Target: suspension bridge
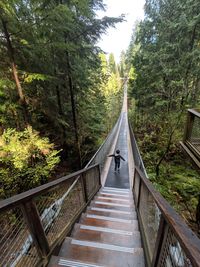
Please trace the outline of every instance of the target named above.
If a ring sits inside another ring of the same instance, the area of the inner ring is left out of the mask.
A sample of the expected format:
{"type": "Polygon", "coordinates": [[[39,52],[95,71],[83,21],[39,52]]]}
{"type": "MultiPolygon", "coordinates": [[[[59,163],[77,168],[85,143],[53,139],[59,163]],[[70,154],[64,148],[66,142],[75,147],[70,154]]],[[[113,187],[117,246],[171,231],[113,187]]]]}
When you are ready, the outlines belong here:
{"type": "MultiPolygon", "coordinates": [[[[0,266],[44,266],[55,267],[59,266],[76,267],[140,267],[148,266],[183,267],[200,266],[200,241],[168,203],[155,189],[149,180],[132,130],[128,122],[127,111],[127,97],[125,84],[124,100],[122,110],[118,120],[105,141],[84,169],[0,202],[1,225],[0,234],[0,266]],[[113,154],[116,149],[120,149],[121,154],[125,160],[121,164],[119,171],[114,172],[114,160],[107,155],[113,154]]],[[[198,165],[199,154],[200,132],[192,129],[195,124],[199,125],[200,118],[199,113],[191,112],[193,117],[189,121],[188,132],[185,136],[182,146],[198,165]]]]}

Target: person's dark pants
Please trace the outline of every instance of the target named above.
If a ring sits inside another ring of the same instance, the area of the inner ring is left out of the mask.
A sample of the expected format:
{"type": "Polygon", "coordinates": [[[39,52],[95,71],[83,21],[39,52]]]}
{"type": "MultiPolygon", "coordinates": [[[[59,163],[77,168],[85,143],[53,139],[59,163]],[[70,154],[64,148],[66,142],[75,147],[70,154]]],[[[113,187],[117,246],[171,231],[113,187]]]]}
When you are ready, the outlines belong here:
{"type": "Polygon", "coordinates": [[[115,171],[120,168],[120,161],[115,161],[115,171]]]}

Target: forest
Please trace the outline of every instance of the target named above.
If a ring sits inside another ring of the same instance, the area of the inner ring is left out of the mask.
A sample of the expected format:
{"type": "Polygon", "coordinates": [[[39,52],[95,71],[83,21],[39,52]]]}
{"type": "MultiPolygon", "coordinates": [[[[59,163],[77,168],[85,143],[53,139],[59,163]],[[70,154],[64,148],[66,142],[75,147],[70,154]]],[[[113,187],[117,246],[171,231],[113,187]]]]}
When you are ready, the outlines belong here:
{"type": "MultiPolygon", "coordinates": [[[[109,17],[97,18],[96,11],[106,9],[102,0],[91,1],[87,0],[77,1],[14,0],[12,1],[4,0],[0,2],[0,56],[1,60],[0,79],[0,186],[0,198],[5,198],[42,184],[50,180],[83,167],[97,149],[108,133],[117,119],[121,108],[121,83],[120,75],[123,75],[123,64],[117,65],[113,53],[107,57],[96,44],[102,34],[110,27],[123,20],[123,15],[117,18],[109,17]]],[[[122,53],[122,62],[125,57],[122,53]]]]}
{"type": "Polygon", "coordinates": [[[195,231],[200,223],[197,219],[200,213],[200,180],[199,171],[191,163],[188,157],[183,152],[179,143],[183,138],[187,115],[187,109],[190,108],[200,109],[200,103],[200,8],[199,1],[181,0],[171,1],[147,0],[145,6],[145,17],[143,21],[136,23],[133,32],[131,41],[127,53],[127,63],[130,67],[129,78],[129,105],[130,109],[129,116],[133,126],[139,146],[149,177],[154,184],[156,188],[170,203],[179,213],[195,231]]]}
{"type": "Polygon", "coordinates": [[[121,109],[123,79],[128,74],[129,116],[149,177],[157,189],[181,215],[192,228],[197,231],[196,215],[200,206],[200,179],[199,174],[181,149],[179,143],[183,137],[183,130],[188,108],[200,108],[200,6],[198,0],[146,0],[144,20],[135,23],[130,44],[126,52],[122,52],[120,63],[116,63],[112,53],[108,56],[98,47],[97,43],[101,36],[109,27],[113,27],[124,20],[124,16],[97,18],[96,11],[106,9],[102,0],[49,0],[1,0],[0,5],[0,56],[1,60],[0,77],[0,199],[6,198],[42,184],[83,167],[97,149],[112,128],[117,119],[121,109]]]}

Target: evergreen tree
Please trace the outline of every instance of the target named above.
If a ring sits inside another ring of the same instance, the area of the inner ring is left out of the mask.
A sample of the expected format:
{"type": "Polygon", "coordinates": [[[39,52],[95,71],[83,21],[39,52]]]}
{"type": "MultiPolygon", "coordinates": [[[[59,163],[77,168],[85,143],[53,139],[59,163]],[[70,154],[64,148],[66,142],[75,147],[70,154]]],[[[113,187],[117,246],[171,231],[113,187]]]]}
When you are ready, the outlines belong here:
{"type": "Polygon", "coordinates": [[[199,47],[200,29],[200,7],[198,1],[182,0],[173,1],[147,0],[145,6],[145,16],[144,20],[140,22],[135,32],[133,32],[133,37],[127,53],[129,60],[131,54],[131,64],[133,76],[129,81],[129,91],[131,96],[135,98],[136,109],[134,119],[134,128],[136,131],[143,157],[149,172],[151,178],[161,192],[175,207],[181,213],[186,214],[188,221],[194,220],[194,214],[198,201],[199,179],[196,179],[197,174],[187,168],[192,168],[184,158],[179,147],[179,142],[182,138],[183,134],[183,126],[185,119],[185,112],[188,107],[199,107],[200,103],[199,63],[200,53],[199,47]]]}
{"type": "Polygon", "coordinates": [[[100,90],[102,72],[99,54],[100,50],[97,46],[97,42],[106,29],[123,20],[123,17],[115,18],[109,17],[97,18],[95,12],[100,9],[104,11],[105,7],[102,0],[59,1],[3,0],[0,4],[0,55],[2,67],[0,71],[0,135],[9,128],[15,128],[19,131],[23,131],[29,124],[43,136],[47,137],[55,144],[57,148],[62,149],[61,158],[70,161],[71,166],[74,170],[80,168],[82,161],[86,161],[86,151],[96,150],[99,140],[105,131],[104,127],[100,127],[102,117],[107,116],[106,107],[99,102],[103,97],[100,90]],[[94,117],[96,121],[93,126],[94,117]]]}

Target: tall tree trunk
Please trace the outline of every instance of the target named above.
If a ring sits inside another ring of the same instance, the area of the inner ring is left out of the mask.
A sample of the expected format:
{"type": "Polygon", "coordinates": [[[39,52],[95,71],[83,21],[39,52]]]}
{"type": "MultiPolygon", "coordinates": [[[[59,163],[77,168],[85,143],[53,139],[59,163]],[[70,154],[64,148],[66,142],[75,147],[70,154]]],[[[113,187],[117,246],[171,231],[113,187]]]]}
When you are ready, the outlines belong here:
{"type": "Polygon", "coordinates": [[[11,62],[11,66],[17,90],[20,101],[22,107],[24,120],[24,121],[27,127],[28,126],[30,121],[28,112],[26,100],[24,95],[23,91],[18,75],[16,63],[15,64],[14,52],[10,38],[10,35],[7,28],[7,23],[2,17],[1,20],[5,37],[6,39],[7,48],[9,57],[11,62]]]}
{"type": "Polygon", "coordinates": [[[71,107],[72,111],[73,123],[75,136],[77,152],[78,154],[79,167],[81,168],[82,166],[81,154],[79,138],[77,122],[76,111],[76,107],[74,95],[74,91],[72,79],[71,70],[71,66],[70,64],[68,52],[66,52],[67,58],[67,62],[68,78],[68,82],[70,93],[71,107]]]}
{"type": "MultiPolygon", "coordinates": [[[[185,90],[185,94],[184,99],[183,99],[186,104],[188,97],[190,93],[188,87],[188,82],[189,84],[188,78],[192,65],[192,60],[190,60],[187,66],[184,79],[185,83],[185,87],[184,85],[185,90]]],[[[193,52],[192,51],[194,47],[196,34],[196,31],[198,24],[197,22],[194,26],[191,37],[191,39],[189,47],[189,52],[193,52]]]]}
{"type": "MultiPolygon", "coordinates": [[[[58,112],[61,118],[63,118],[64,114],[62,106],[61,98],[60,93],[59,87],[57,84],[56,89],[57,102],[58,108],[58,112]]],[[[63,141],[64,139],[63,144],[65,148],[66,145],[66,137],[67,139],[66,133],[66,129],[65,125],[62,124],[62,129],[63,141]]]]}

